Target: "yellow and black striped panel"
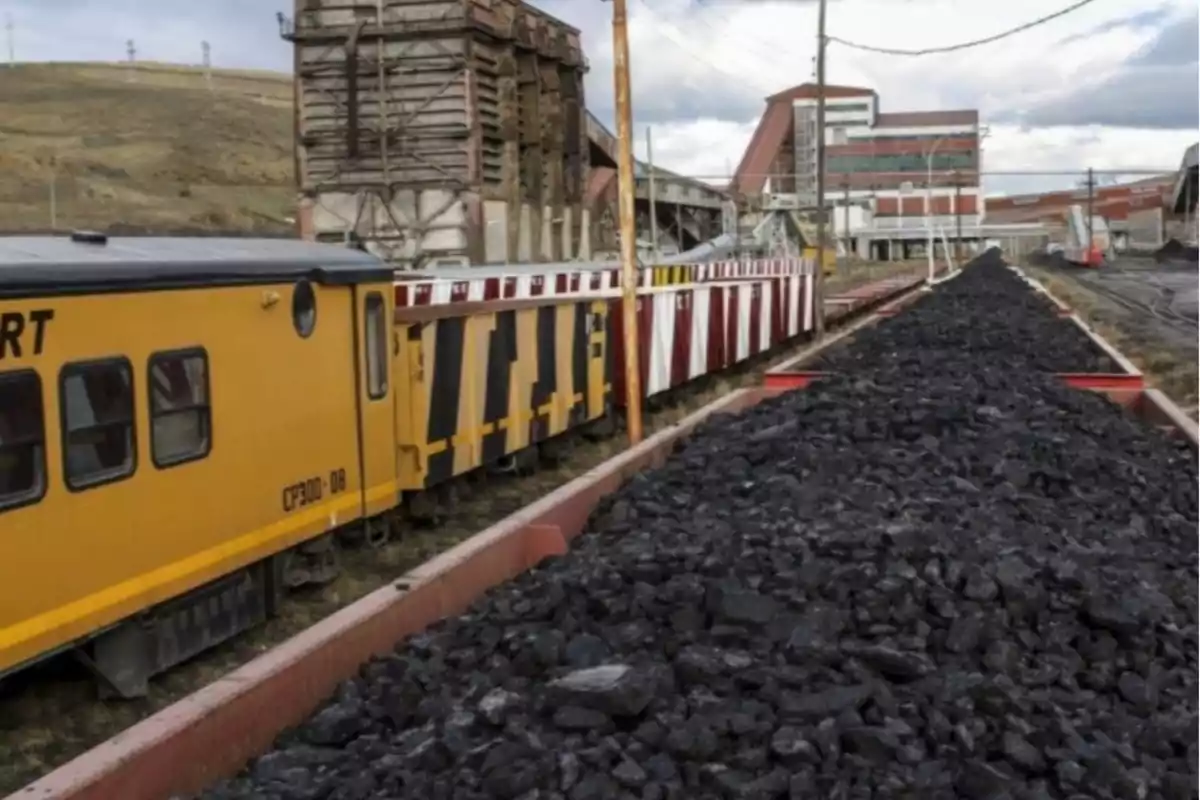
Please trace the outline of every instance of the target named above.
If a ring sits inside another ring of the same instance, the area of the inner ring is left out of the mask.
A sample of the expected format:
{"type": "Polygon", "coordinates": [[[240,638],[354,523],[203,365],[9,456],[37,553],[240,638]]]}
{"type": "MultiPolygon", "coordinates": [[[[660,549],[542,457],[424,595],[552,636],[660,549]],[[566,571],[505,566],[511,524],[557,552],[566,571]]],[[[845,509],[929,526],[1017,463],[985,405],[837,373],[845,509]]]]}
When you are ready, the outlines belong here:
{"type": "Polygon", "coordinates": [[[426,445],[429,414],[428,395],[425,378],[424,357],[426,350],[425,334],[432,328],[416,321],[396,325],[397,347],[394,354],[392,375],[394,384],[397,446],[397,486],[402,491],[423,487],[427,454],[426,445]]]}
{"type": "MultiPolygon", "coordinates": [[[[824,252],[824,265],[823,274],[827,276],[835,274],[837,263],[837,255],[835,249],[831,248],[827,248],[824,252]]],[[[815,261],[817,257],[817,248],[813,247],[805,247],[802,252],[802,258],[809,259],[815,261]]]]}
{"type": "Polygon", "coordinates": [[[416,394],[409,408],[426,419],[414,419],[410,430],[417,435],[424,431],[424,442],[411,443],[425,454],[421,486],[429,487],[506,456],[605,414],[610,386],[606,302],[565,298],[480,305],[478,310],[446,313],[422,325],[419,360],[425,365],[419,380],[412,380],[409,391],[416,394]]]}
{"type": "Polygon", "coordinates": [[[651,285],[656,286],[682,285],[691,281],[690,265],[668,265],[666,266],[652,266],[651,285]]]}

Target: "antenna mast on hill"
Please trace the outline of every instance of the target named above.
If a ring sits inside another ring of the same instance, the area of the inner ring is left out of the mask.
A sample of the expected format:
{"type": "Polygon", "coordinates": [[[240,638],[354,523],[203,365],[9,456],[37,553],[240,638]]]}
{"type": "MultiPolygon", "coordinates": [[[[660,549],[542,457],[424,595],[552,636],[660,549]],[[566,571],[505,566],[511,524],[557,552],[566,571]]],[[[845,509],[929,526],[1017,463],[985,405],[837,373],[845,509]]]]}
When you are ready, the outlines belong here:
{"type": "Polygon", "coordinates": [[[127,48],[128,65],[127,81],[132,82],[135,80],[135,71],[134,66],[136,62],[136,55],[137,53],[134,40],[130,39],[126,42],[127,48]]]}
{"type": "Polygon", "coordinates": [[[5,23],[8,57],[8,63],[9,67],[15,66],[15,45],[14,22],[11,13],[5,14],[5,23]]]}
{"type": "Polygon", "coordinates": [[[209,42],[201,41],[202,58],[202,62],[205,80],[207,87],[211,91],[213,87],[212,81],[211,60],[211,50],[209,42]]]}

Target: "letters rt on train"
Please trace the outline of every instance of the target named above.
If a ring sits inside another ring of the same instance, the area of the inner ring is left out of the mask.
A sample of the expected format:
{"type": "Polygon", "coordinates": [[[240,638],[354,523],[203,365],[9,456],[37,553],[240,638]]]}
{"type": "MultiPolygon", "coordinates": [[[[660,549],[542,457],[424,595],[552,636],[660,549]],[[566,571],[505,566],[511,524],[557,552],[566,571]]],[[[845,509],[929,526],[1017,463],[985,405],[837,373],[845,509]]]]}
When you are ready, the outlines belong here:
{"type": "Polygon", "coordinates": [[[74,237],[0,237],[0,677],[67,650],[95,672],[107,694],[143,695],[149,677],[263,620],[275,611],[286,588],[331,580],[337,573],[337,545],[348,536],[376,541],[389,535],[398,508],[419,502],[431,489],[474,469],[516,459],[561,433],[607,422],[610,406],[609,305],[605,300],[579,296],[395,309],[392,270],[370,255],[353,249],[285,240],[74,237]]]}

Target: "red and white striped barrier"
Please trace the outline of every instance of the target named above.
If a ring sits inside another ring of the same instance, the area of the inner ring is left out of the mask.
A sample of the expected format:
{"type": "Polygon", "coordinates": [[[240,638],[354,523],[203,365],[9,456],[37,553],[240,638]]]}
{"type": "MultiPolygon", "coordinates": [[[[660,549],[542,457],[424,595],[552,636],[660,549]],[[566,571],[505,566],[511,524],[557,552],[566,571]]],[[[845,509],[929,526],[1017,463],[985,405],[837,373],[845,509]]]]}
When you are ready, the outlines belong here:
{"type": "MultiPolygon", "coordinates": [[[[657,287],[643,292],[638,299],[639,341],[639,363],[644,397],[649,397],[705,375],[725,370],[813,328],[813,275],[784,275],[761,279],[714,281],[686,286],[657,287]]],[[[624,364],[623,324],[620,299],[614,299],[610,317],[613,327],[614,364],[624,364]]],[[[614,369],[613,399],[620,406],[625,402],[624,369],[614,369]]]]}
{"type": "MultiPolygon", "coordinates": [[[[540,272],[527,268],[517,271],[500,267],[479,267],[456,271],[453,276],[441,277],[422,272],[414,277],[399,277],[395,283],[395,303],[401,307],[506,299],[523,299],[535,297],[581,294],[608,294],[620,291],[620,270],[616,268],[565,270],[540,272]]],[[[643,288],[686,285],[722,280],[811,275],[814,266],[810,259],[776,258],[651,267],[641,270],[640,283],[643,288]]]]}

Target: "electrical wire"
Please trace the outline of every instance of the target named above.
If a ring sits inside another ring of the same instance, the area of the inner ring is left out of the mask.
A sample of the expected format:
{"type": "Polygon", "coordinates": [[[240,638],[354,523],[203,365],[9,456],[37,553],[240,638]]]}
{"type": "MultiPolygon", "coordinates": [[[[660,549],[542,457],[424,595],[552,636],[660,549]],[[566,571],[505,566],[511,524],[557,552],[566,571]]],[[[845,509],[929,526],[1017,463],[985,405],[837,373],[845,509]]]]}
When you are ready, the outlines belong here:
{"type": "Polygon", "coordinates": [[[826,35],[826,41],[854,49],[881,54],[904,56],[917,56],[953,52],[992,43],[1031,29],[1061,17],[1090,4],[1096,0],[1079,0],[1073,4],[1049,15],[1036,19],[1000,33],[980,39],[947,46],[913,50],[898,49],[861,44],[834,36],[826,35]]]}
{"type": "MultiPolygon", "coordinates": [[[[1031,170],[1013,169],[1011,170],[934,170],[935,174],[951,173],[957,171],[985,177],[1078,177],[1086,175],[1087,169],[1068,170],[1031,170]]],[[[1114,178],[1120,178],[1128,176],[1137,178],[1168,177],[1178,171],[1171,169],[1113,168],[1109,169],[1092,169],[1094,177],[1110,176],[1114,178]]],[[[909,176],[919,180],[925,176],[925,172],[893,172],[883,171],[870,174],[893,177],[909,176]]],[[[686,174],[683,177],[704,181],[729,179],[729,175],[705,174],[686,174]]],[[[791,177],[792,173],[752,173],[744,177],[759,178],[791,177]]]]}

